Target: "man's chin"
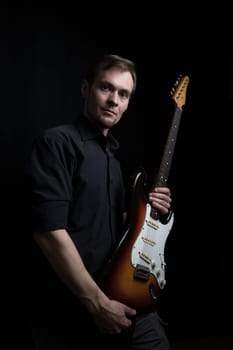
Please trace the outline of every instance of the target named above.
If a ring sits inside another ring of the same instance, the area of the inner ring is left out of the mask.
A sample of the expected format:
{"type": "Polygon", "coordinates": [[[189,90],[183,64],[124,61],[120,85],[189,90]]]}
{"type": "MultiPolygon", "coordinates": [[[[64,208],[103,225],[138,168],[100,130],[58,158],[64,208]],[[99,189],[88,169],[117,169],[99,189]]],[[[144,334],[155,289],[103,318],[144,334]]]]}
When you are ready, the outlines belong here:
{"type": "Polygon", "coordinates": [[[112,128],[116,123],[116,121],[111,117],[102,117],[101,120],[102,125],[107,128],[112,128]]]}

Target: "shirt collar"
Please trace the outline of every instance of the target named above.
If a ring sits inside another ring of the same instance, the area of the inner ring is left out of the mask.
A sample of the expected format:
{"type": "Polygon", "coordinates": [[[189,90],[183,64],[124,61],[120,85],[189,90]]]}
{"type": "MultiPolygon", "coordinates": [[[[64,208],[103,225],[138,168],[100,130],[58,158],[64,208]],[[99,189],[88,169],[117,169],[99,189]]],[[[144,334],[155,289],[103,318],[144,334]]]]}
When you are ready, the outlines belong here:
{"type": "Polygon", "coordinates": [[[113,135],[109,131],[107,137],[105,137],[97,127],[88,120],[85,116],[81,115],[80,115],[76,122],[76,125],[79,130],[81,136],[84,141],[90,140],[93,139],[97,139],[97,138],[105,141],[107,145],[112,151],[116,151],[119,147],[119,143],[113,135]]]}

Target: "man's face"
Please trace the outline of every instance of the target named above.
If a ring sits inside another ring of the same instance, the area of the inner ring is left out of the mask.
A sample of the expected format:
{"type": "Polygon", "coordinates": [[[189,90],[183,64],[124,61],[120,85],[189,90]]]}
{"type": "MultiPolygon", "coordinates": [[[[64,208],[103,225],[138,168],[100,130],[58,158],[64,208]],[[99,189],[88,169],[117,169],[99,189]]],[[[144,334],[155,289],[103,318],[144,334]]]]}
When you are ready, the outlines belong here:
{"type": "Polygon", "coordinates": [[[98,125],[102,132],[106,135],[109,129],[118,123],[128,106],[133,87],[133,79],[130,72],[124,72],[117,68],[113,68],[103,71],[99,74],[91,86],[87,81],[84,82],[82,88],[82,92],[85,99],[84,114],[90,119],[98,125]]]}

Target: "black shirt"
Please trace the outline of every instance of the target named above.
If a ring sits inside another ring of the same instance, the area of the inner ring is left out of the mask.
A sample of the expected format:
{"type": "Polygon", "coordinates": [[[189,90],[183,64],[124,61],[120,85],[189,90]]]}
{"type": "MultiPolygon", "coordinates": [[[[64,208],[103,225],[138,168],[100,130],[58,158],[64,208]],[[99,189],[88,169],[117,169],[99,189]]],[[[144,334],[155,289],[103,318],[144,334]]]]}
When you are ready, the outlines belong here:
{"type": "MultiPolygon", "coordinates": [[[[122,173],[120,165],[115,153],[120,145],[111,134],[106,137],[86,119],[82,116],[73,123],[51,128],[47,130],[35,140],[30,156],[25,169],[25,178],[31,206],[31,216],[30,233],[37,231],[41,232],[59,229],[66,229],[77,247],[87,269],[96,281],[99,282],[99,275],[105,267],[106,263],[116,247],[123,232],[123,214],[125,193],[122,173]]],[[[88,315],[76,296],[67,288],[54,272],[52,268],[38,246],[32,241],[31,258],[26,275],[25,298],[27,299],[29,317],[33,325],[60,324],[71,324],[73,319],[82,322],[88,315]]]]}
{"type": "Polygon", "coordinates": [[[84,117],[80,117],[75,123],[60,126],[48,129],[35,142],[32,149],[31,158],[26,171],[32,197],[33,211],[33,231],[44,231],[60,229],[66,229],[77,247],[87,269],[94,277],[102,268],[104,263],[111,253],[113,248],[122,232],[122,218],[124,202],[124,187],[120,164],[114,155],[119,145],[110,132],[107,138],[84,117]]]}

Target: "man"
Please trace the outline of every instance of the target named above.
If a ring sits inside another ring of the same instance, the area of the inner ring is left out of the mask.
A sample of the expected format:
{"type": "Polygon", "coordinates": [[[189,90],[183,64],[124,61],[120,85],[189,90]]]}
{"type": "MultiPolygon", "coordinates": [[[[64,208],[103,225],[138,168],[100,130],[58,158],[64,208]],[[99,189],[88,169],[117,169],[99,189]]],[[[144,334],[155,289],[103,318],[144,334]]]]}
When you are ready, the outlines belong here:
{"type": "MultiPolygon", "coordinates": [[[[72,124],[59,126],[45,131],[34,143],[30,159],[26,167],[26,177],[32,201],[32,225],[34,241],[39,248],[33,255],[38,258],[33,275],[34,280],[31,309],[33,338],[37,349],[68,349],[87,348],[93,344],[102,348],[147,349],[169,349],[169,344],[156,310],[146,314],[137,314],[136,310],[116,300],[111,300],[100,287],[99,277],[122,235],[125,192],[120,165],[115,155],[118,145],[110,130],[119,122],[127,108],[136,88],[137,79],[134,62],[116,55],[104,55],[91,66],[81,88],[84,104],[83,114],[72,124]]],[[[151,205],[163,215],[167,215],[170,209],[171,198],[169,187],[157,187],[148,196],[151,205]]]]}

